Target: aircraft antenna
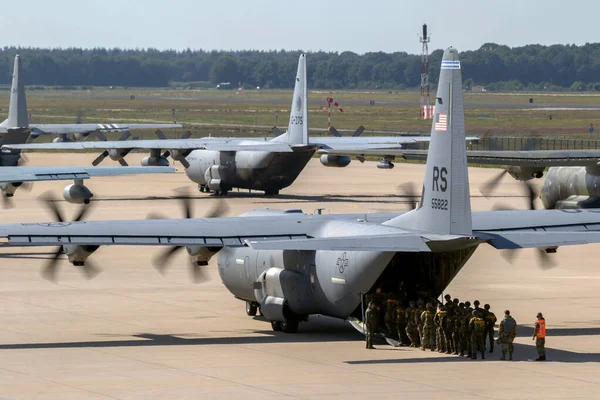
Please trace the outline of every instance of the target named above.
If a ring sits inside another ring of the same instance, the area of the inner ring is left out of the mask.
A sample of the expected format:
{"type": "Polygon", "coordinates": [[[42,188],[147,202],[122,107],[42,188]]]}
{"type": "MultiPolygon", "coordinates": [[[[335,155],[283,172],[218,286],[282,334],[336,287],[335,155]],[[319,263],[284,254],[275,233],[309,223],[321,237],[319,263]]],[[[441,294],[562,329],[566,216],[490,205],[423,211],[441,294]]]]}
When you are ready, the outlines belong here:
{"type": "Polygon", "coordinates": [[[419,41],[422,45],[421,62],[421,78],[420,93],[421,91],[420,100],[420,119],[431,119],[433,116],[433,107],[431,104],[429,79],[428,45],[430,41],[430,36],[428,35],[427,24],[423,24],[422,29],[422,35],[419,35],[419,41]]]}

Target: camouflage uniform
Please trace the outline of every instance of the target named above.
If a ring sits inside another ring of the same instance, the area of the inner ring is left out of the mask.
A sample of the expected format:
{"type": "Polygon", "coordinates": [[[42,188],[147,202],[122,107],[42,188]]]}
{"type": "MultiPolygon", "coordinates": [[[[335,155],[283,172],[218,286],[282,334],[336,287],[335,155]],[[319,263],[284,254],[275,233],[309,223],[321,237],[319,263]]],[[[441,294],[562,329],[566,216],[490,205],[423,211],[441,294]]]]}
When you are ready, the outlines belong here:
{"type": "Polygon", "coordinates": [[[420,299],[417,302],[417,308],[415,314],[415,322],[419,338],[419,343],[422,344],[423,342],[423,323],[421,319],[421,315],[422,315],[424,311],[426,311],[424,300],[420,299]]]}
{"type": "Polygon", "coordinates": [[[428,303],[426,309],[422,314],[420,318],[423,324],[423,338],[421,344],[421,349],[423,350],[428,349],[435,350],[435,345],[434,341],[435,337],[435,333],[434,318],[435,315],[432,304],[428,303]]]}
{"type": "Polygon", "coordinates": [[[494,313],[490,311],[490,305],[486,304],[484,307],[486,313],[485,317],[486,327],[484,334],[484,350],[486,350],[486,342],[489,338],[490,348],[490,353],[493,353],[494,345],[494,329],[497,319],[494,313]]]}
{"type": "Polygon", "coordinates": [[[396,330],[401,345],[407,345],[411,344],[411,340],[407,335],[407,325],[406,310],[400,302],[396,308],[395,314],[395,318],[396,330]]]}
{"type": "Polygon", "coordinates": [[[394,337],[396,334],[396,327],[395,314],[398,303],[395,299],[388,297],[385,303],[385,310],[384,319],[385,323],[386,331],[385,333],[387,337],[394,337]]]}
{"type": "Polygon", "coordinates": [[[545,342],[545,337],[546,323],[544,318],[542,314],[538,312],[536,323],[535,321],[533,337],[535,340],[536,349],[538,353],[538,358],[534,361],[546,361],[545,342]],[[543,336],[538,333],[542,328],[543,336]]]}
{"type": "Polygon", "coordinates": [[[464,318],[465,336],[464,340],[466,344],[467,357],[472,357],[472,347],[471,334],[469,330],[469,323],[472,317],[472,313],[473,309],[469,301],[466,301],[464,305],[464,311],[463,316],[464,318]]]}
{"type": "Polygon", "coordinates": [[[372,342],[375,333],[377,322],[377,313],[374,307],[373,303],[369,303],[369,307],[367,309],[365,313],[366,327],[366,349],[374,349],[372,342]]]}
{"type": "Polygon", "coordinates": [[[436,334],[436,347],[439,352],[447,352],[447,344],[446,331],[445,326],[447,322],[447,314],[445,310],[444,306],[441,306],[439,311],[436,314],[434,318],[434,322],[436,334]]]}
{"type": "Polygon", "coordinates": [[[449,321],[450,325],[450,337],[452,344],[453,354],[458,355],[460,346],[460,324],[461,316],[460,311],[457,306],[453,309],[455,310],[449,321]]]}
{"type": "Polygon", "coordinates": [[[405,316],[407,325],[406,326],[406,333],[411,341],[410,347],[418,347],[420,343],[416,322],[416,310],[414,301],[410,301],[409,306],[405,311],[405,316]]]}
{"type": "Polygon", "coordinates": [[[477,356],[477,352],[481,352],[482,359],[485,359],[485,353],[483,349],[483,345],[485,326],[485,320],[479,317],[477,311],[473,310],[473,316],[469,323],[469,330],[471,334],[472,350],[472,354],[471,358],[476,360],[477,356]]]}
{"type": "Polygon", "coordinates": [[[499,340],[502,345],[502,355],[501,360],[506,360],[506,354],[508,351],[509,357],[509,361],[513,359],[512,357],[514,349],[513,342],[516,336],[517,332],[517,324],[515,320],[509,314],[504,316],[504,319],[500,322],[499,333],[499,340]]]}

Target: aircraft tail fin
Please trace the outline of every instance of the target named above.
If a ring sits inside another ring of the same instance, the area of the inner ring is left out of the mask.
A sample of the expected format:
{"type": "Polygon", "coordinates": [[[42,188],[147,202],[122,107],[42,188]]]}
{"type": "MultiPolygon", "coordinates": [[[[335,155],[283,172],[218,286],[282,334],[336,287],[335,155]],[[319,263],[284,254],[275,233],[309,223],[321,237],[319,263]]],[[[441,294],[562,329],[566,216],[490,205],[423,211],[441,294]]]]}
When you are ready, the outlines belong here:
{"type": "Polygon", "coordinates": [[[306,57],[306,54],[301,54],[299,58],[297,73],[295,80],[295,86],[290,113],[290,119],[288,129],[288,140],[290,145],[304,145],[308,144],[308,116],[307,93],[306,57]]]}
{"type": "Polygon", "coordinates": [[[457,49],[449,48],[444,51],[441,67],[430,140],[421,203],[417,209],[388,221],[388,225],[409,229],[420,230],[437,234],[472,235],[472,223],[466,149],[466,140],[460,63],[457,49]]]}
{"type": "Polygon", "coordinates": [[[16,55],[15,57],[10,98],[9,106],[8,117],[2,124],[8,128],[24,128],[28,127],[28,120],[27,107],[24,84],[20,78],[22,71],[20,56],[16,55]]]}

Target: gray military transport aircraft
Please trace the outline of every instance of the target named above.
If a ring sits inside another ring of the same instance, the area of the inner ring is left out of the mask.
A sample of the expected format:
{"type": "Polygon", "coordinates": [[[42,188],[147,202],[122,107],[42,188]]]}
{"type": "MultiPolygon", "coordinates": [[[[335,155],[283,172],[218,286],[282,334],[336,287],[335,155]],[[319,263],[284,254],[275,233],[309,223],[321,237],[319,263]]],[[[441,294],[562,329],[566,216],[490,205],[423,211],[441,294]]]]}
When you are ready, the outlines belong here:
{"type": "Polygon", "coordinates": [[[470,203],[460,62],[457,49],[447,48],[443,55],[422,193],[419,207],[403,214],[305,214],[298,210],[255,210],[237,217],[195,219],[8,224],[0,225],[0,246],[57,246],[61,246],[75,265],[84,265],[87,258],[101,245],[169,246],[168,254],[185,246],[198,264],[205,264],[212,255],[218,252],[218,271],[225,286],[237,298],[246,302],[248,315],[255,314],[258,306],[275,331],[296,332],[299,322],[314,313],[341,318],[363,318],[362,294],[370,292],[378,280],[395,288],[402,280],[413,298],[417,287],[437,297],[458,273],[480,244],[488,244],[497,249],[537,248],[545,252],[555,252],[558,246],[600,242],[600,209],[570,211],[539,210],[472,212],[470,203]]]}
{"type": "MultiPolygon", "coordinates": [[[[179,124],[158,124],[154,123],[148,124],[115,123],[109,124],[30,124],[29,122],[24,84],[21,78],[22,74],[22,65],[20,55],[15,56],[9,105],[8,118],[0,124],[0,144],[24,144],[30,136],[34,139],[42,135],[57,135],[54,142],[63,142],[85,140],[91,133],[100,132],[122,132],[137,129],[156,129],[177,128],[183,126],[179,124]]],[[[4,165],[16,165],[16,161],[12,164],[1,164],[4,165]]]]}
{"type": "Polygon", "coordinates": [[[292,184],[315,153],[321,149],[331,149],[337,151],[338,155],[323,155],[320,160],[323,165],[330,167],[346,167],[351,159],[343,154],[348,150],[370,150],[384,148],[400,148],[404,144],[429,141],[429,137],[422,136],[360,137],[321,137],[317,139],[309,139],[308,130],[308,113],[306,65],[306,54],[300,54],[291,109],[288,131],[272,139],[224,138],[211,138],[176,140],[151,140],[13,145],[2,147],[6,149],[102,149],[106,151],[97,159],[98,163],[107,155],[114,160],[120,160],[133,149],[148,149],[152,151],[146,161],[146,165],[169,165],[165,154],[182,163],[186,169],[186,173],[191,180],[198,183],[200,191],[225,195],[233,188],[239,188],[264,191],[268,195],[276,195],[282,189],[292,184]],[[161,155],[162,149],[168,150],[161,155]]]}
{"type": "MultiPolygon", "coordinates": [[[[114,167],[96,168],[88,166],[39,166],[34,167],[17,165],[22,161],[20,151],[2,149],[0,153],[0,186],[3,196],[3,205],[8,206],[12,205],[9,199],[13,196],[18,188],[28,187],[27,182],[54,180],[73,180],[73,184],[66,186],[63,191],[63,198],[71,203],[82,204],[89,203],[94,194],[84,185],[83,181],[94,176],[113,176],[137,174],[162,173],[175,172],[173,168],[155,167],[151,169],[145,169],[141,167],[130,167],[124,168],[114,167]]],[[[7,119],[0,123],[0,144],[18,144],[25,143],[29,137],[44,134],[67,134],[86,135],[94,131],[120,130],[146,128],[160,128],[181,127],[177,124],[124,124],[108,129],[106,125],[90,124],[29,124],[28,119],[26,98],[24,85],[21,79],[22,69],[20,58],[18,54],[15,58],[8,115],[7,119]]]]}

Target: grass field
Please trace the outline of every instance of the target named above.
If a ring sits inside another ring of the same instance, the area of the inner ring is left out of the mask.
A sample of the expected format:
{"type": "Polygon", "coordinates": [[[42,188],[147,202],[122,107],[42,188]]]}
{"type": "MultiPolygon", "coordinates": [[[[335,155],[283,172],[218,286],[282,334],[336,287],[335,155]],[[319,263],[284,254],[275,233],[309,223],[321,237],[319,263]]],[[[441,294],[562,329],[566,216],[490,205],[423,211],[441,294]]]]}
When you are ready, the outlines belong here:
{"type": "MultiPolygon", "coordinates": [[[[95,88],[88,91],[41,90],[28,92],[28,106],[34,123],[75,122],[77,113],[82,116],[82,122],[97,122],[110,123],[116,121],[141,122],[172,122],[174,108],[176,120],[197,137],[205,135],[268,135],[272,126],[286,127],[292,94],[292,90],[268,90],[236,92],[232,91],[168,89],[119,89],[95,88]],[[275,112],[279,112],[279,118],[275,119],[275,112]],[[129,95],[136,95],[132,101],[129,95]]],[[[465,93],[465,114],[468,133],[476,135],[486,134],[571,135],[589,137],[588,127],[591,122],[600,129],[600,109],[559,109],[564,106],[600,106],[600,95],[571,93],[465,93]],[[544,109],[526,108],[530,97],[534,98],[536,104],[549,107],[544,109]]],[[[341,103],[344,113],[333,111],[332,124],[340,130],[353,130],[361,124],[367,128],[365,135],[376,131],[429,133],[431,121],[420,121],[418,107],[419,93],[412,91],[310,91],[309,96],[313,101],[309,104],[310,126],[313,135],[325,134],[327,126],[326,96],[333,96],[341,103]],[[414,102],[411,104],[386,104],[386,102],[414,102]],[[376,106],[370,106],[368,100],[375,100],[376,106]],[[313,100],[322,98],[322,104],[313,100]]],[[[8,91],[1,91],[0,96],[1,113],[7,115],[8,91]]],[[[153,133],[148,131],[135,134],[148,139],[153,133]]],[[[175,137],[180,130],[168,134],[175,137]]]]}

